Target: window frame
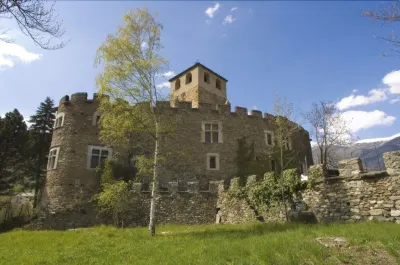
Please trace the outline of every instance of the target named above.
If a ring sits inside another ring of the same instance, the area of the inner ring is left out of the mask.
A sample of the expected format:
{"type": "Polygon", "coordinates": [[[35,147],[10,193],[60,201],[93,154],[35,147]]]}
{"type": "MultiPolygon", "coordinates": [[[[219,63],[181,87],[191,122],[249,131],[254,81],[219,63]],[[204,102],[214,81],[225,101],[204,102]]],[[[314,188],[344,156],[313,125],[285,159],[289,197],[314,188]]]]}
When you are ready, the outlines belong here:
{"type": "Polygon", "coordinates": [[[93,114],[92,121],[92,125],[94,126],[98,126],[99,124],[97,121],[97,117],[101,117],[102,116],[102,112],[101,111],[97,111],[93,114]]]}
{"type": "Polygon", "coordinates": [[[192,73],[190,72],[186,74],[185,77],[185,84],[189,84],[192,83],[193,79],[192,73]],[[189,82],[189,78],[190,76],[190,80],[189,82]]]}
{"type": "Polygon", "coordinates": [[[75,187],[80,187],[81,186],[80,179],[75,179],[74,184],[75,187]]]}
{"type": "Polygon", "coordinates": [[[202,121],[202,127],[201,138],[201,142],[208,144],[212,144],[223,143],[222,123],[221,121],[220,121],[202,121]],[[211,132],[211,141],[213,138],[213,133],[216,132],[218,133],[218,141],[216,142],[210,141],[212,142],[206,142],[206,132],[211,132]],[[214,131],[212,128],[212,125],[217,125],[218,127],[218,131],[214,131]],[[206,130],[206,125],[209,124],[210,124],[210,130],[206,130]]]}
{"type": "Polygon", "coordinates": [[[217,153],[207,153],[206,156],[206,164],[207,170],[214,171],[219,171],[220,169],[220,163],[219,154],[217,153]],[[215,157],[215,166],[216,166],[215,168],[211,168],[210,165],[210,159],[211,157],[215,157]]]}
{"type": "Polygon", "coordinates": [[[285,152],[286,151],[291,151],[292,149],[292,145],[291,140],[289,137],[287,140],[283,140],[283,144],[285,152]]]}
{"type": "Polygon", "coordinates": [[[204,72],[203,77],[204,82],[208,84],[212,83],[210,81],[210,74],[208,72],[204,72]]]}
{"type": "Polygon", "coordinates": [[[273,147],[274,145],[275,138],[274,137],[274,132],[270,130],[264,130],[265,140],[266,145],[269,146],[273,147]],[[272,135],[271,136],[271,144],[268,143],[268,134],[272,135]]]}
{"type": "Polygon", "coordinates": [[[63,112],[59,112],[61,113],[57,113],[55,119],[54,124],[53,128],[54,126],[54,129],[62,127],[64,125],[65,113],[63,112]],[[61,124],[57,126],[57,124],[59,119],[61,119],[61,124]]]}
{"type": "Polygon", "coordinates": [[[53,170],[57,169],[58,159],[59,155],[60,147],[54,147],[49,150],[48,159],[47,168],[46,166],[47,171],[53,170]],[[55,157],[54,162],[54,164],[53,168],[48,167],[50,166],[50,162],[52,157],[55,157]],[[51,155],[52,151],[56,151],[56,152],[55,156],[53,156],[51,155]]]}
{"type": "Polygon", "coordinates": [[[92,145],[90,145],[88,146],[87,161],[87,169],[95,170],[100,163],[101,155],[101,151],[108,151],[108,155],[107,159],[110,160],[112,156],[112,153],[113,149],[108,147],[92,145]],[[92,168],[91,166],[92,154],[92,150],[95,149],[99,149],[100,152],[98,158],[99,156],[99,163],[96,167],[92,168]]]}
{"type": "Polygon", "coordinates": [[[175,82],[175,90],[176,90],[180,89],[181,85],[180,78],[177,78],[175,82]]]}

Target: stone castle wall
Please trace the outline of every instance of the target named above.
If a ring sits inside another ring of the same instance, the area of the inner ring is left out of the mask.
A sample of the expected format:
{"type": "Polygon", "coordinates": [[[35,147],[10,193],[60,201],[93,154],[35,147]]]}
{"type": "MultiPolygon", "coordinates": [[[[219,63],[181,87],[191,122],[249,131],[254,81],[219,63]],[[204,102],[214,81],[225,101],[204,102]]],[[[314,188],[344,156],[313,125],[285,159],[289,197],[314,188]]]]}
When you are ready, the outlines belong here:
{"type": "MultiPolygon", "coordinates": [[[[215,105],[200,103],[198,108],[193,108],[191,102],[177,102],[176,106],[171,107],[169,102],[161,102],[159,106],[167,118],[175,128],[163,141],[160,148],[160,153],[180,153],[185,155],[170,159],[170,163],[164,164],[159,170],[160,183],[177,182],[196,182],[207,183],[211,181],[229,181],[237,172],[237,166],[235,160],[237,153],[237,138],[246,137],[249,143],[255,141],[255,155],[267,153],[272,149],[266,145],[264,130],[273,130],[273,115],[253,110],[249,116],[246,108],[236,107],[232,113],[229,105],[215,105]],[[202,138],[202,122],[219,122],[222,127],[221,136],[223,140],[219,143],[205,143],[202,138]],[[219,170],[207,170],[207,157],[210,153],[219,155],[219,170]]],[[[93,125],[94,116],[100,102],[95,95],[90,101],[85,93],[77,93],[69,97],[64,97],[60,102],[58,113],[64,113],[64,125],[54,130],[51,148],[59,147],[59,154],[56,168],[47,172],[45,189],[43,193],[41,207],[49,212],[56,213],[75,208],[77,201],[88,200],[100,189],[100,179],[93,169],[88,169],[88,145],[103,146],[99,139],[99,127],[93,125]],[[75,185],[75,180],[79,180],[79,187],[75,185]]],[[[304,161],[304,157],[307,157],[307,161],[312,162],[311,150],[308,133],[300,127],[299,133],[292,140],[293,148],[300,150],[299,161],[304,161]]],[[[122,163],[128,164],[128,158],[124,150],[113,149],[113,153],[117,155],[122,163]]],[[[149,149],[150,153],[152,148],[150,144],[149,149]]]]}
{"type": "MultiPolygon", "coordinates": [[[[219,181],[209,182],[209,187],[205,190],[200,187],[199,182],[188,182],[185,189],[179,190],[177,182],[169,182],[166,190],[160,192],[157,199],[156,210],[156,224],[197,224],[214,223],[215,221],[219,190],[223,189],[223,182],[219,181]]],[[[44,223],[44,227],[54,229],[62,229],[78,227],[88,227],[101,224],[113,224],[110,216],[99,215],[94,208],[87,205],[82,205],[68,211],[62,211],[50,213],[47,217],[44,223]]],[[[124,226],[144,226],[148,225],[150,208],[151,193],[143,190],[142,184],[134,182],[132,190],[135,194],[134,207],[129,210],[128,217],[124,222],[124,226]]]]}
{"type": "MultiPolygon", "coordinates": [[[[345,160],[339,163],[339,176],[332,177],[317,181],[313,188],[305,191],[302,195],[304,200],[309,207],[309,211],[313,212],[318,220],[326,222],[356,220],[372,220],[400,222],[400,151],[395,152],[389,152],[384,154],[384,160],[387,171],[369,172],[364,172],[360,160],[357,158],[345,160]]],[[[322,169],[317,166],[313,166],[310,171],[322,169]]]]}

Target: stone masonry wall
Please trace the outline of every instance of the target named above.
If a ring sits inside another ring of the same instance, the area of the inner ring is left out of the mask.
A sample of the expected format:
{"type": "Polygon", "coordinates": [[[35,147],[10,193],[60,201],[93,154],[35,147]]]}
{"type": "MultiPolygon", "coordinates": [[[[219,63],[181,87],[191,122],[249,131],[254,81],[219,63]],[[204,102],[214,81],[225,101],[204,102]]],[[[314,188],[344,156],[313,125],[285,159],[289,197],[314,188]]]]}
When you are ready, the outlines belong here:
{"type": "MultiPolygon", "coordinates": [[[[400,223],[400,151],[384,153],[384,160],[387,171],[369,172],[364,172],[359,158],[344,160],[339,163],[339,169],[340,175],[336,177],[332,177],[317,181],[313,188],[308,190],[303,193],[303,199],[319,221],[327,222],[336,221],[346,221],[371,220],[388,221],[400,223]]],[[[321,167],[315,166],[309,170],[321,170],[321,167]]]]}
{"type": "MultiPolygon", "coordinates": [[[[202,190],[198,182],[191,182],[187,183],[187,189],[183,190],[178,190],[178,182],[173,182],[168,183],[168,190],[162,191],[157,199],[156,216],[156,224],[206,224],[215,222],[218,196],[218,191],[223,186],[223,182],[210,182],[208,190],[202,190]]],[[[112,220],[110,216],[99,215],[94,208],[84,204],[72,210],[62,211],[50,214],[46,219],[43,225],[45,228],[58,229],[66,229],[78,227],[88,227],[101,224],[112,224],[112,220]]],[[[136,193],[135,205],[129,212],[129,218],[124,222],[124,226],[130,227],[133,226],[144,226],[148,225],[150,208],[150,202],[151,196],[150,192],[143,191],[142,184],[134,183],[132,192],[136,193]]]]}
{"type": "MultiPolygon", "coordinates": [[[[273,115],[253,110],[249,116],[246,108],[235,107],[235,111],[231,112],[230,105],[221,105],[215,106],[201,102],[197,108],[193,108],[191,102],[178,102],[175,107],[171,107],[169,102],[161,102],[166,120],[174,126],[173,131],[166,136],[161,143],[160,154],[175,153],[180,153],[185,155],[168,160],[160,169],[160,183],[176,182],[180,181],[187,182],[197,181],[204,183],[221,180],[228,181],[237,174],[238,167],[235,161],[237,154],[237,138],[246,137],[249,143],[255,141],[255,155],[271,151],[271,147],[266,145],[264,130],[273,130],[273,115]],[[222,127],[220,136],[222,141],[218,143],[205,143],[202,139],[202,123],[207,121],[220,123],[222,127]],[[207,155],[210,153],[219,155],[219,170],[207,170],[207,155]]],[[[76,201],[90,199],[99,189],[100,180],[94,169],[88,169],[88,147],[92,145],[99,146],[103,145],[99,140],[99,127],[93,125],[94,114],[97,110],[99,101],[96,95],[92,99],[88,99],[86,93],[75,93],[70,98],[64,97],[60,102],[58,113],[64,113],[64,125],[54,130],[51,148],[59,148],[59,154],[56,168],[48,171],[41,204],[42,208],[49,212],[55,213],[74,208],[76,201]],[[79,188],[75,184],[75,180],[79,180],[79,188]]],[[[298,135],[292,139],[292,147],[300,151],[298,161],[303,161],[306,156],[308,161],[312,161],[311,150],[308,133],[300,128],[298,135]]],[[[128,157],[123,150],[113,149],[113,153],[119,155],[119,159],[128,165],[128,157]]],[[[149,154],[152,148],[150,143],[149,148],[149,154]]]]}
{"type": "MultiPolygon", "coordinates": [[[[238,183],[237,179],[233,178],[229,187],[226,189],[221,184],[219,187],[216,222],[219,223],[235,224],[239,223],[256,222],[258,221],[263,222],[281,222],[285,220],[285,215],[280,205],[275,206],[264,209],[255,209],[246,199],[238,198],[233,198],[228,195],[229,189],[238,183]]],[[[257,181],[257,176],[248,176],[246,186],[253,182],[257,181]]]]}

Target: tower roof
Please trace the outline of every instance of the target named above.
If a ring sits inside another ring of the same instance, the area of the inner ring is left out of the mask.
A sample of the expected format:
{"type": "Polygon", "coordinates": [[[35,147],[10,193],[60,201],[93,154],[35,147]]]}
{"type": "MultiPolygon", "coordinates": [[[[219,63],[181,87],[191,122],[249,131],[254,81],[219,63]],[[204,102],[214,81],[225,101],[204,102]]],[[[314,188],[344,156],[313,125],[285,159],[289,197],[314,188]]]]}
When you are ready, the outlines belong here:
{"type": "Polygon", "coordinates": [[[226,82],[228,82],[228,80],[215,72],[212,70],[208,68],[202,64],[198,62],[197,63],[181,72],[170,79],[168,81],[170,82],[185,74],[187,72],[199,66],[203,67],[205,69],[215,75],[222,79],[226,82]]]}

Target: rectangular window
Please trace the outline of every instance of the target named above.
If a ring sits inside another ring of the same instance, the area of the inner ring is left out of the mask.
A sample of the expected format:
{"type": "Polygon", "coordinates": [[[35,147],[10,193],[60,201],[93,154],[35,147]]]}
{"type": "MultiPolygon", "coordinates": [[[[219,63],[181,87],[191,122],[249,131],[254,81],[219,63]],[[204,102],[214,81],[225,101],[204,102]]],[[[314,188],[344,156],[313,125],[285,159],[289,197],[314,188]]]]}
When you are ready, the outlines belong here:
{"type": "Polygon", "coordinates": [[[56,115],[56,119],[54,124],[54,128],[62,127],[64,122],[64,117],[65,113],[59,113],[56,115]]]}
{"type": "Polygon", "coordinates": [[[75,187],[79,187],[80,185],[80,179],[75,179],[75,187]]]}
{"type": "Polygon", "coordinates": [[[285,150],[291,150],[292,148],[291,142],[290,139],[288,140],[284,140],[283,142],[283,146],[285,150]]]}
{"type": "Polygon", "coordinates": [[[49,170],[51,170],[56,169],[57,165],[58,158],[59,152],[59,147],[57,148],[52,148],[49,153],[47,168],[49,170]]]}
{"type": "Polygon", "coordinates": [[[271,131],[266,130],[264,131],[266,144],[268,146],[273,146],[274,144],[273,132],[271,131]]]}
{"type": "Polygon", "coordinates": [[[111,157],[112,149],[104,147],[94,146],[89,146],[89,153],[88,151],[89,156],[88,163],[88,167],[92,169],[96,168],[103,163],[103,161],[110,158],[111,157]]]}
{"type": "Polygon", "coordinates": [[[202,142],[209,143],[222,143],[222,126],[220,122],[203,122],[202,126],[203,130],[203,134],[202,137],[204,137],[202,142]]]}
{"type": "Polygon", "coordinates": [[[274,171],[276,170],[276,164],[274,160],[271,160],[271,170],[274,171]]]}
{"type": "Polygon", "coordinates": [[[207,169],[210,170],[219,170],[219,154],[207,154],[207,169]]]}

